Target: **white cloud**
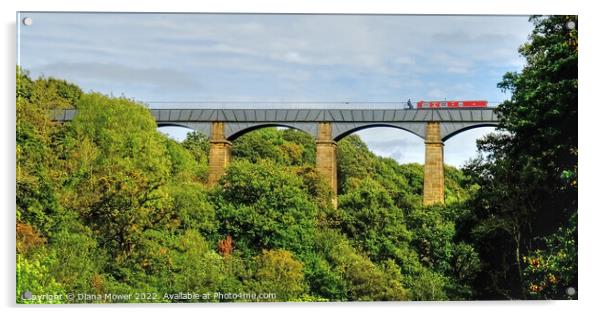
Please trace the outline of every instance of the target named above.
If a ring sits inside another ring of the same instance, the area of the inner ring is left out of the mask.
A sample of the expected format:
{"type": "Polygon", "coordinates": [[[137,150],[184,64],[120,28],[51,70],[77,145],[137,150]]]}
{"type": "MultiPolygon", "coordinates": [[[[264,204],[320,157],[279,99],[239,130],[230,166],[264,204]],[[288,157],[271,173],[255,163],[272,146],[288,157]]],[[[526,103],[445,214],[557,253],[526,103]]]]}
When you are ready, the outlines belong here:
{"type": "Polygon", "coordinates": [[[393,63],[401,65],[415,65],[416,63],[415,59],[413,57],[409,56],[398,56],[393,58],[393,63]]]}
{"type": "MultiPolygon", "coordinates": [[[[143,87],[151,89],[159,89],[163,91],[169,90],[175,92],[189,91],[191,89],[198,89],[200,85],[193,77],[186,73],[175,70],[163,68],[138,68],[115,64],[91,63],[55,63],[32,69],[32,72],[43,75],[54,76],[60,78],[76,81],[83,81],[108,88],[112,87],[127,95],[127,91],[134,83],[138,87],[143,87]]],[[[114,90],[106,92],[118,92],[114,90]]]]}
{"type": "Polygon", "coordinates": [[[449,94],[445,92],[445,91],[438,88],[436,88],[428,91],[425,99],[428,100],[439,100],[446,99],[449,94]]]}

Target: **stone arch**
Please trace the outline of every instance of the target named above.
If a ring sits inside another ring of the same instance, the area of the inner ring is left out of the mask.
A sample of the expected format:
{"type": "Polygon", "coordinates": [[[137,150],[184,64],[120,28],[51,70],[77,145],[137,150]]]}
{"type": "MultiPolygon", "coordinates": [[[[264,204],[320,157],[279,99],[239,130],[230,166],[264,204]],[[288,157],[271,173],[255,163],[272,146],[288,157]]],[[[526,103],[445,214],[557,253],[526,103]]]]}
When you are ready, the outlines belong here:
{"type": "Polygon", "coordinates": [[[316,123],[292,123],[270,122],[265,123],[226,123],[225,129],[225,133],[227,140],[232,141],[245,134],[249,132],[263,128],[272,127],[285,127],[294,129],[305,132],[315,137],[316,133],[316,123]]]}
{"type": "Polygon", "coordinates": [[[212,123],[206,122],[157,122],[157,126],[158,128],[163,127],[180,127],[189,129],[200,132],[202,134],[210,138],[211,124],[212,123]]]}
{"type": "Polygon", "coordinates": [[[179,127],[183,128],[192,129],[192,130],[194,129],[186,124],[182,124],[178,123],[167,122],[169,123],[158,123],[157,126],[158,128],[167,127],[179,127]]]}
{"type": "Polygon", "coordinates": [[[333,140],[338,141],[351,134],[355,132],[370,128],[377,127],[388,127],[402,130],[424,139],[425,127],[425,123],[416,123],[408,122],[410,123],[403,122],[405,123],[333,123],[333,140]]]}
{"type": "Polygon", "coordinates": [[[484,127],[498,127],[500,123],[492,122],[485,122],[483,123],[472,124],[464,123],[456,123],[452,124],[448,123],[442,123],[442,127],[441,136],[443,143],[456,135],[461,133],[472,129],[484,127]]]}

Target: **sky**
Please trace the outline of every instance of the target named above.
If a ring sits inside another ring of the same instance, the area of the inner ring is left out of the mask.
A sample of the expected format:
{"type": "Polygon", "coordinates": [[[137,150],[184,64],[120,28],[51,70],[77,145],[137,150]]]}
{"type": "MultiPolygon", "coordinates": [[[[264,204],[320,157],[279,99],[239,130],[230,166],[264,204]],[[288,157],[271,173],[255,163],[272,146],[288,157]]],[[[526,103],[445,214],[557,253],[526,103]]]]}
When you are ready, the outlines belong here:
{"type": "MultiPolygon", "coordinates": [[[[18,19],[31,18],[32,24],[28,26],[21,23],[18,28],[18,64],[33,77],[52,76],[76,83],[85,91],[94,91],[116,96],[123,95],[146,103],[153,108],[178,106],[185,107],[187,102],[232,101],[317,102],[404,102],[408,100],[487,100],[494,104],[510,97],[495,86],[507,71],[520,71],[525,62],[518,52],[518,47],[527,41],[532,28],[527,16],[440,16],[418,15],[308,15],[246,14],[163,14],[53,13],[22,13],[18,19]]],[[[357,132],[373,152],[381,156],[390,157],[401,163],[424,162],[424,144],[420,138],[402,130],[382,127],[367,129],[357,132]]],[[[445,163],[459,167],[476,154],[475,140],[495,129],[491,128],[477,128],[454,136],[445,143],[445,163]]],[[[176,140],[185,137],[186,130],[175,128],[161,128],[176,140]]]]}

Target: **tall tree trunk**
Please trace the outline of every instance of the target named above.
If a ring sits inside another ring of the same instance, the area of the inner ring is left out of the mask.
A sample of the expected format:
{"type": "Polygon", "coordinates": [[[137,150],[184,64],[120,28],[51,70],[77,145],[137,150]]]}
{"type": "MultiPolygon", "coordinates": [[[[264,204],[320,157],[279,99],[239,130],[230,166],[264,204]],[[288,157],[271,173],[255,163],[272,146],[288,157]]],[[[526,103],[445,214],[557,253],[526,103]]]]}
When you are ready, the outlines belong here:
{"type": "Polygon", "coordinates": [[[523,286],[524,282],[523,275],[521,260],[521,236],[520,227],[518,224],[514,223],[513,228],[514,232],[515,252],[515,258],[518,276],[518,277],[520,284],[519,286],[521,290],[521,296],[524,300],[526,298],[525,293],[523,286]]]}

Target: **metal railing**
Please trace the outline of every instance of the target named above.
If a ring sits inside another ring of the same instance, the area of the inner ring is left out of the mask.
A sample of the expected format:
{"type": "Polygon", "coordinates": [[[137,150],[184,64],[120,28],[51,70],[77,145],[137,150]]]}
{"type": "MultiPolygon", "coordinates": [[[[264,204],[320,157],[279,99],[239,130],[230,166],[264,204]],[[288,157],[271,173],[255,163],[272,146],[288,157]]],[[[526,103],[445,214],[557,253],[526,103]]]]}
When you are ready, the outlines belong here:
{"type": "MultiPolygon", "coordinates": [[[[260,101],[244,101],[222,102],[218,101],[198,102],[186,102],[152,101],[142,102],[147,105],[150,109],[362,109],[366,110],[381,109],[408,109],[407,102],[288,102],[268,101],[270,102],[260,101]]],[[[502,102],[488,102],[488,108],[492,108],[496,107],[502,102]]],[[[416,103],[413,101],[413,107],[416,108],[416,103]]]]}

